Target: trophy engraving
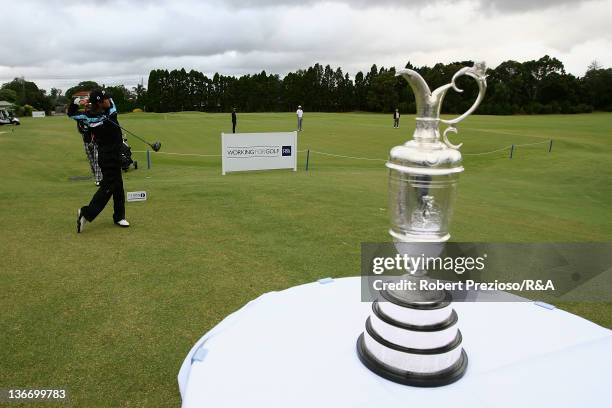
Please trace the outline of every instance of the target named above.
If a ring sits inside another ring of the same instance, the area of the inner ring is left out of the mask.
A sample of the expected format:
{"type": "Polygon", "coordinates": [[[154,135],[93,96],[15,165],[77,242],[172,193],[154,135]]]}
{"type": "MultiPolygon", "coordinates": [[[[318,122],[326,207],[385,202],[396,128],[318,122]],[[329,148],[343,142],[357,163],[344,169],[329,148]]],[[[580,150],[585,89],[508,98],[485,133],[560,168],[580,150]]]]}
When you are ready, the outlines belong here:
{"type": "Polygon", "coordinates": [[[415,230],[424,231],[435,231],[439,230],[440,220],[440,213],[435,203],[433,196],[426,195],[422,197],[422,203],[420,208],[419,208],[413,213],[411,222],[414,226],[415,230]]]}

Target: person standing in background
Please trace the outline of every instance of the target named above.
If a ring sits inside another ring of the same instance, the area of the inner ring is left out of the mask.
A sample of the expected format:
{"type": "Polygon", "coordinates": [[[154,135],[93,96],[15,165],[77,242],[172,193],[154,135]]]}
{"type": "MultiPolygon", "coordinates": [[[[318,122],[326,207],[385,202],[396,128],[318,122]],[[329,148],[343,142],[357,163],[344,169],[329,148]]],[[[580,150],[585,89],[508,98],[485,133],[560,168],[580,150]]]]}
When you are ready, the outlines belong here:
{"type": "Polygon", "coordinates": [[[394,125],[393,127],[395,128],[399,128],[400,114],[398,109],[395,109],[395,112],[393,113],[394,125]]]}
{"type": "Polygon", "coordinates": [[[235,133],[237,121],[236,108],[232,108],[231,118],[232,122],[232,129],[233,127],[232,133],[235,133]]]}
{"type": "Polygon", "coordinates": [[[301,105],[299,105],[297,111],[296,110],[297,119],[298,131],[302,131],[303,112],[301,105]]]}

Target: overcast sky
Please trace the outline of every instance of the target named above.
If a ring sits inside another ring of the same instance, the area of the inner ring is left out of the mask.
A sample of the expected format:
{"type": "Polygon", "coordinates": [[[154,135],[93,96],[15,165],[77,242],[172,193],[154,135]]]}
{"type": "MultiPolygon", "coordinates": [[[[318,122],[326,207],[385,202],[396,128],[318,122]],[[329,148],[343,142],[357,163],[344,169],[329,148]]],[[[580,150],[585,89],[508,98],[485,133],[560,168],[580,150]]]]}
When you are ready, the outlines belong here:
{"type": "Polygon", "coordinates": [[[146,87],[148,72],[155,68],[179,68],[194,69],[207,73],[241,74],[265,71],[281,74],[318,63],[341,67],[352,76],[359,70],[368,70],[371,64],[401,67],[409,60],[416,66],[470,59],[486,61],[490,67],[508,59],[523,61],[549,54],[564,61],[567,71],[582,76],[592,59],[607,67],[612,66],[612,0],[479,0],[457,1],[419,0],[410,1],[388,0],[287,1],[283,0],[205,0],[145,1],[141,0],[53,1],[0,0],[3,12],[0,22],[0,83],[21,75],[48,90],[53,87],[65,89],[82,80],[94,80],[107,85],[124,84],[132,88],[143,78],[146,87]]]}

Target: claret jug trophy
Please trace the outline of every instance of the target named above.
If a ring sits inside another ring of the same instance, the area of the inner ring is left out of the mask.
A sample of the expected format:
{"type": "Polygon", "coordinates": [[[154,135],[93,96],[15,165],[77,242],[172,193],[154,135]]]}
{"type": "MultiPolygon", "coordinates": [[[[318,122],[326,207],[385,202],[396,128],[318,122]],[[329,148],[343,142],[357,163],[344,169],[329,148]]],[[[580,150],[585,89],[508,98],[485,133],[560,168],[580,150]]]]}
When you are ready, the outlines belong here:
{"type": "MultiPolygon", "coordinates": [[[[424,251],[439,253],[450,236],[449,229],[459,175],[463,170],[460,146],[449,142],[448,133],[457,133],[456,125],[476,110],[485,95],[486,85],[485,63],[478,63],[473,66],[460,69],[453,77],[451,82],[432,91],[422,77],[415,70],[405,69],[397,73],[405,78],[412,89],[416,99],[416,127],[412,140],[391,149],[386,166],[389,170],[389,207],[391,218],[390,234],[400,254],[403,250],[402,244],[423,244],[424,251]],[[477,99],[465,113],[454,119],[446,120],[439,117],[445,94],[451,89],[462,92],[455,82],[460,76],[467,76],[476,80],[479,90],[477,99]],[[440,123],[449,125],[441,135],[439,129],[440,123]]],[[[467,355],[462,346],[462,336],[458,327],[459,317],[453,308],[450,293],[442,290],[382,290],[372,305],[372,311],[365,323],[365,330],[357,340],[357,352],[362,363],[376,374],[393,381],[407,385],[427,387],[442,386],[456,381],[462,377],[468,365],[467,355]]],[[[423,279],[427,271],[414,271],[407,279],[423,279]]]]}

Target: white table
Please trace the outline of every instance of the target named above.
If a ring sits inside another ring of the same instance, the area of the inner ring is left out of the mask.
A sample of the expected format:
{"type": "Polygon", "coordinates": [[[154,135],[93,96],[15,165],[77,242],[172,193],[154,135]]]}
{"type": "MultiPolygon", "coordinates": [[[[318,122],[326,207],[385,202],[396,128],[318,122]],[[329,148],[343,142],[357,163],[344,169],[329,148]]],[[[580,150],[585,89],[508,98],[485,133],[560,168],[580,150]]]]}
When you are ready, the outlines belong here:
{"type": "Polygon", "coordinates": [[[354,348],[372,306],[360,301],[360,279],[356,277],[317,282],[263,295],[229,316],[200,339],[184,360],[178,379],[184,407],[317,407],[524,407],[596,407],[611,406],[612,366],[612,331],[559,309],[549,309],[530,302],[500,303],[455,303],[464,347],[470,357],[466,375],[456,383],[438,388],[417,388],[397,384],[376,376],[359,361],[354,348]]]}

